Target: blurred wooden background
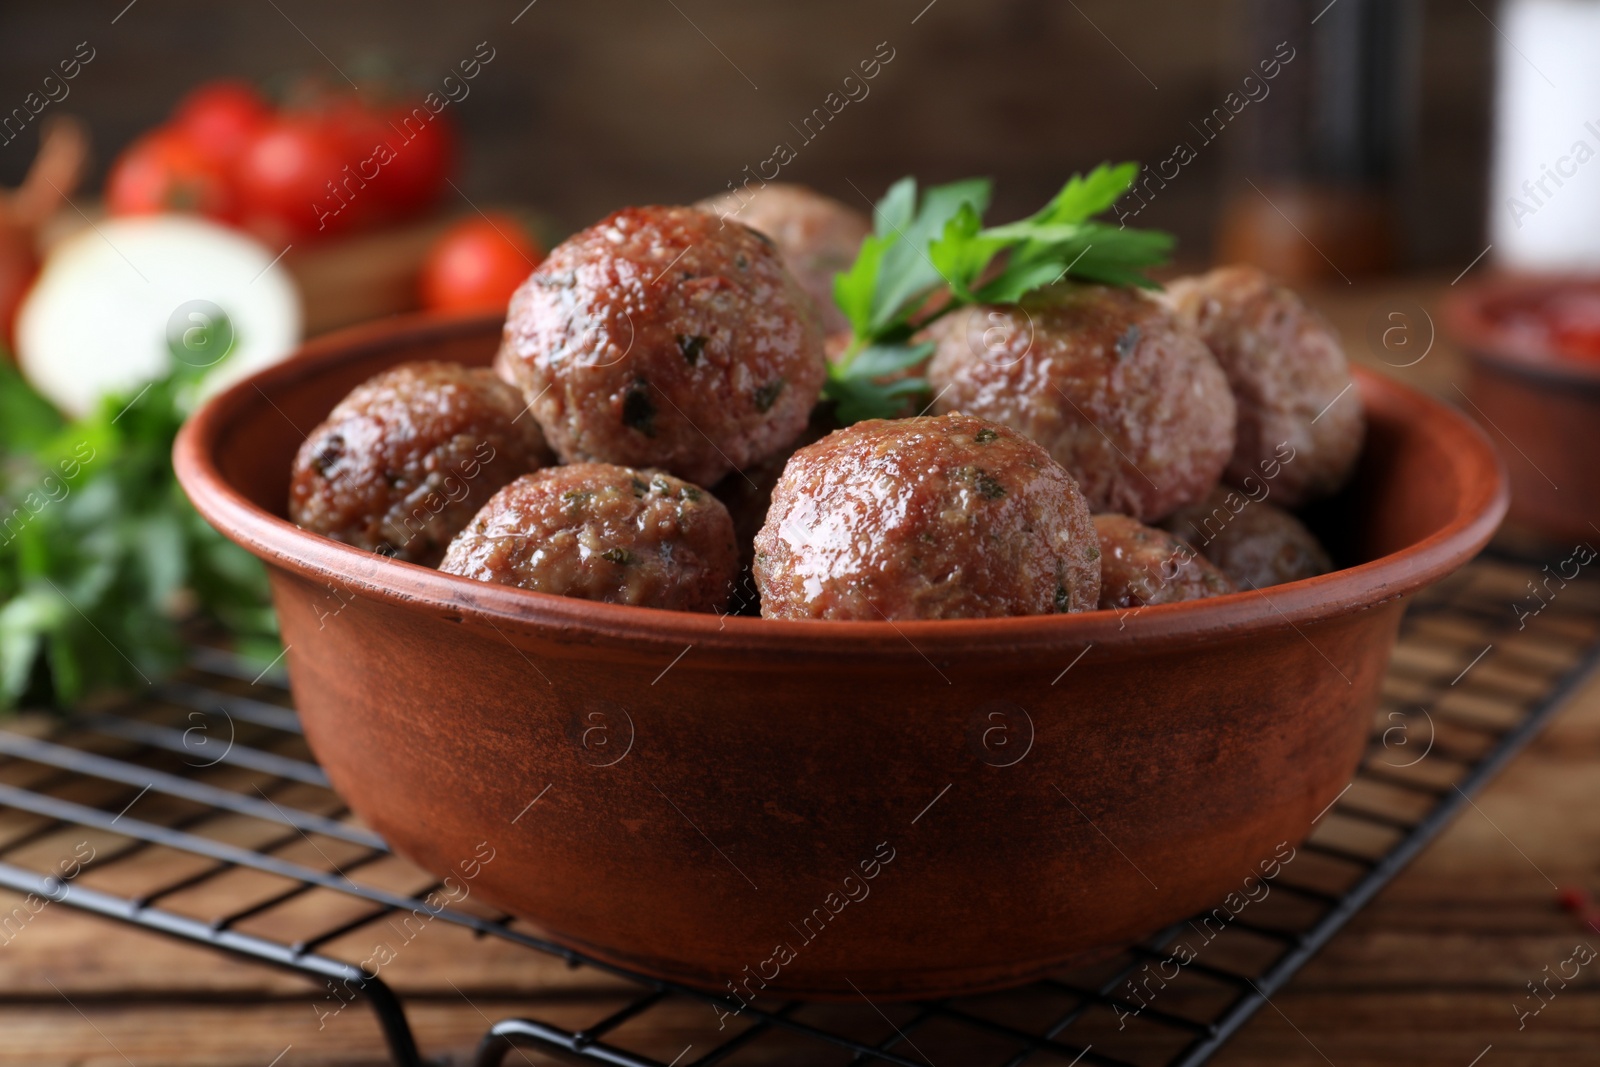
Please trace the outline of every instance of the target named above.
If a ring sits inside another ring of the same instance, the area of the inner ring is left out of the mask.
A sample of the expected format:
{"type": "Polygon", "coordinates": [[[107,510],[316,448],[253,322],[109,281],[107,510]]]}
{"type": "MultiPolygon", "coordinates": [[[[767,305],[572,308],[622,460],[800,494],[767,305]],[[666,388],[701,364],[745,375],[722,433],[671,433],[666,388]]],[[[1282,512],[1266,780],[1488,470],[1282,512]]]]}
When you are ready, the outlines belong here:
{"type": "MultiPolygon", "coordinates": [[[[718,0],[466,0],[459,2],[316,0],[137,0],[57,0],[0,6],[0,115],[8,113],[82,40],[97,51],[57,108],[87,117],[97,140],[97,173],[123,144],[162,117],[186,87],[206,78],[229,74],[280,83],[297,70],[338,82],[386,66],[420,87],[434,87],[483,40],[497,53],[454,112],[469,144],[459,186],[476,202],[525,203],[544,210],[561,230],[576,228],[627,202],[686,201],[720,190],[788,141],[798,153],[782,175],[857,202],[906,172],[934,180],[989,173],[999,181],[998,219],[1030,211],[1071,171],[1107,158],[1161,160],[1263,57],[1245,54],[1242,0],[934,0],[825,0],[799,5],[718,0]],[[893,48],[894,60],[813,141],[804,144],[795,127],[882,42],[893,48]]],[[[1496,4],[1423,0],[1417,136],[1401,195],[1407,264],[1457,269],[1484,247],[1481,238],[1496,4]]],[[[1222,199],[1241,180],[1230,169],[1232,127],[1184,170],[1139,222],[1175,229],[1191,262],[1205,259],[1222,199]]],[[[36,141],[33,130],[0,148],[0,182],[16,182],[36,141]]],[[[1326,0],[1273,0],[1305,8],[1307,22],[1326,0]]]]}

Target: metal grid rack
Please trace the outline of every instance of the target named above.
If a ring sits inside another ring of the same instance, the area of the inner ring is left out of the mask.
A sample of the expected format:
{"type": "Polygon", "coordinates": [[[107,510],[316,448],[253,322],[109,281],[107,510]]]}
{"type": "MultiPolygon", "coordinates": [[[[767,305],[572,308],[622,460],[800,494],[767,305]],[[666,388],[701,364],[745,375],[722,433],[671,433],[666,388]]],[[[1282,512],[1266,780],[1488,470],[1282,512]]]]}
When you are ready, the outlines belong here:
{"type": "Polygon", "coordinates": [[[1529,598],[1542,566],[1503,554],[1486,556],[1410,604],[1362,769],[1260,901],[1240,910],[1219,931],[1182,922],[1107,962],[1002,993],[903,1005],[756,1003],[720,1032],[707,994],[611,968],[548,942],[514,918],[470,906],[434,909],[422,902],[440,884],[388,852],[383,842],[352,819],[309,756],[280,678],[262,679],[224,653],[198,648],[189,671],[146,697],[99,712],[0,731],[0,886],[292,971],[375,1011],[394,1064],[423,1065],[401,998],[383,977],[368,979],[346,946],[365,929],[405,912],[471,931],[465,952],[492,939],[592,975],[615,1003],[578,1025],[560,999],[529,994],[528,1015],[494,1024],[475,1053],[479,1067],[498,1065],[515,1045],[538,1050],[556,1061],[639,1067],[677,1065],[650,1019],[669,1019],[674,1046],[688,1033],[700,1056],[679,1066],[746,1063],[993,1064],[1195,1065],[1208,1059],[1447,824],[1472,794],[1508,762],[1600,662],[1600,583],[1575,581],[1547,601],[1529,598]],[[92,863],[67,873],[39,858],[63,855],[86,832],[99,842],[92,863]],[[1177,967],[1174,958],[1208,932],[1202,957],[1177,967]]]}

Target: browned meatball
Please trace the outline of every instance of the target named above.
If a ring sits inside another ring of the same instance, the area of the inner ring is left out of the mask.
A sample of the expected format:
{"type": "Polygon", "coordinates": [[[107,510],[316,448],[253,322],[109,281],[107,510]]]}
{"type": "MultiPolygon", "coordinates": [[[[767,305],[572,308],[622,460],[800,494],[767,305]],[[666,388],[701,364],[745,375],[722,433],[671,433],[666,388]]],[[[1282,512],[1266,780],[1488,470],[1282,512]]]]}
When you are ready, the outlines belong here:
{"type": "Polygon", "coordinates": [[[1093,518],[1101,550],[1101,582],[1098,606],[1102,609],[1127,609],[1199,599],[1236,591],[1233,581],[1186,542],[1163,530],[1149,527],[1128,516],[1104,513],[1093,518]]]}
{"type": "Polygon", "coordinates": [[[778,454],[740,472],[729,474],[712,488],[713,492],[727,507],[733,520],[743,562],[747,566],[752,562],[754,538],[764,523],[774,489],[794,451],[815,442],[840,427],[829,405],[818,405],[805,429],[795,443],[778,454]]]}
{"type": "Polygon", "coordinates": [[[1196,331],[1221,363],[1239,405],[1237,443],[1224,479],[1253,492],[1265,480],[1285,507],[1294,507],[1336,491],[1347,481],[1361,452],[1364,435],[1364,409],[1335,330],[1294,292],[1275,284],[1254,266],[1232,266],[1172,282],[1167,297],[1182,319],[1196,331]]]}
{"type": "Polygon", "coordinates": [[[1073,475],[1094,511],[1120,512],[1151,522],[1204,496],[1215,485],[1233,449],[1234,402],[1222,371],[1204,345],[1181,327],[1164,305],[1136,290],[1067,283],[1036,293],[1015,306],[965,308],[936,322],[929,335],[938,344],[928,371],[938,410],[966,412],[1013,427],[1041,444],[1073,475]]]}
{"type": "Polygon", "coordinates": [[[704,486],[776,453],[801,433],[826,377],[822,333],[815,306],[784,268],[770,241],[738,223],[725,226],[711,214],[687,207],[642,207],[622,210],[559,245],[513,296],[496,367],[504,377],[521,387],[548,440],[565,462],[592,460],[664,469],[704,486]]]}
{"type": "Polygon", "coordinates": [[[517,476],[549,462],[551,457],[533,417],[525,415],[521,394],[486,369],[471,369],[452,362],[407,363],[375,376],[352,391],[306,439],[293,462],[288,510],[290,519],[302,527],[351,545],[423,565],[436,565],[449,541],[494,493],[517,476]]]}
{"type": "Polygon", "coordinates": [[[1332,569],[1332,563],[1325,549],[1307,527],[1291,514],[1265,501],[1245,495],[1242,491],[1220,487],[1199,504],[1178,511],[1163,524],[1168,530],[1190,543],[1242,588],[1260,588],[1323,574],[1332,569]]]}
{"type": "Polygon", "coordinates": [[[1012,430],[969,416],[959,414],[898,420],[870,420],[854,424],[794,453],[774,491],[766,522],[757,537],[754,571],[763,616],[775,618],[879,620],[989,617],[1092,610],[1098,597],[1099,550],[1088,508],[1069,474],[1037,445],[1012,430]]]}
{"type": "Polygon", "coordinates": [[[717,611],[726,604],[738,577],[738,556],[729,512],[710,493],[670,475],[603,464],[583,463],[545,469],[520,478],[497,493],[451,544],[440,570],[473,579],[588,600],[689,611],[717,611]]]}
{"type": "Polygon", "coordinates": [[[865,237],[871,232],[871,222],[864,213],[802,185],[769,182],[759,188],[734,190],[699,202],[696,206],[731,222],[740,222],[772,238],[790,271],[821,310],[825,330],[830,334],[848,329],[848,322],[833,302],[833,276],[850,268],[865,237]]]}

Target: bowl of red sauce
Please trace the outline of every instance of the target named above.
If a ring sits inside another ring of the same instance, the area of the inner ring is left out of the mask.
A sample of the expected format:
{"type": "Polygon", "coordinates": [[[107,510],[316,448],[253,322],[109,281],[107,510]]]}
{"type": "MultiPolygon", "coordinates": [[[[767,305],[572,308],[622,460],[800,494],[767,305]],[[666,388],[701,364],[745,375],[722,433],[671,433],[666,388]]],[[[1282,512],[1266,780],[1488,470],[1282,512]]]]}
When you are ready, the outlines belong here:
{"type": "Polygon", "coordinates": [[[1475,415],[1484,423],[1505,456],[1512,488],[1510,521],[1544,536],[1560,539],[1600,537],[1600,465],[1593,453],[1600,440],[1600,276],[1494,278],[1450,297],[1442,307],[1445,327],[1470,358],[1471,377],[1466,391],[1475,415]]]}

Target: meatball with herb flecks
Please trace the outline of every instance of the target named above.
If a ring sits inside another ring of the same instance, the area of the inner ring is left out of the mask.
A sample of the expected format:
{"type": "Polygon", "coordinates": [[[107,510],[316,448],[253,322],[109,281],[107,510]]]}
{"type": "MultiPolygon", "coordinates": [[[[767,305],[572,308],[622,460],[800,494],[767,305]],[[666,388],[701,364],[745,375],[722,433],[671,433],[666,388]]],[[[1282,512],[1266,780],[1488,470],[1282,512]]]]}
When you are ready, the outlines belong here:
{"type": "Polygon", "coordinates": [[[793,441],[804,427],[826,378],[822,330],[817,308],[786,269],[771,240],[738,223],[726,224],[708,212],[686,207],[637,207],[622,210],[559,244],[513,296],[495,368],[520,388],[552,447],[567,462],[593,461],[663,469],[703,486],[769,457],[793,441]]]}
{"type": "Polygon", "coordinates": [[[1200,599],[1236,591],[1233,581],[1186,542],[1161,529],[1146,526],[1123,514],[1100,514],[1093,518],[1101,550],[1101,582],[1098,606],[1102,609],[1128,609],[1200,599]]]}
{"type": "Polygon", "coordinates": [[[774,490],[766,521],[756,539],[754,571],[764,617],[792,619],[895,620],[1050,614],[1093,610],[1098,599],[1100,550],[1088,508],[1073,479],[1044,449],[1013,430],[967,415],[860,421],[794,453],[774,490]]]}
{"type": "Polygon", "coordinates": [[[741,223],[771,237],[791,272],[821,310],[825,331],[831,335],[850,329],[847,321],[834,303],[834,275],[848,270],[856,259],[862,243],[873,227],[866,214],[802,185],[775,182],[753,187],[749,185],[699,202],[696,206],[713,213],[728,224],[741,223]]]}
{"type": "Polygon", "coordinates": [[[1204,496],[1216,483],[1234,448],[1235,403],[1216,359],[1161,303],[1137,290],[1065,282],[1031,294],[1015,305],[965,307],[934,323],[927,334],[937,345],[928,371],[938,410],[966,412],[1012,427],[1039,443],[1073,475],[1093,511],[1125,513],[1152,522],[1204,496]]]}
{"type": "Polygon", "coordinates": [[[740,472],[731,473],[712,487],[712,491],[727,507],[734,522],[744,565],[748,567],[752,561],[754,539],[764,523],[773,491],[793,452],[820,439],[841,426],[828,405],[819,405],[799,438],[782,452],[740,472]]]}
{"type": "Polygon", "coordinates": [[[665,473],[596,463],[581,463],[545,469],[520,478],[498,492],[451,544],[440,570],[472,579],[587,600],[688,611],[716,612],[725,606],[739,577],[739,559],[731,520],[725,507],[706,490],[665,473]]]}
{"type": "Polygon", "coordinates": [[[1353,383],[1346,356],[1332,327],[1291,290],[1276,284],[1257,268],[1242,265],[1220,268],[1203,275],[1180,279],[1170,285],[1166,298],[1216,356],[1227,377],[1239,407],[1237,444],[1224,476],[1227,483],[1252,490],[1267,480],[1284,507],[1295,507],[1337,491],[1350,477],[1363,446],[1365,422],[1361,398],[1353,383]]]}
{"type": "Polygon", "coordinates": [[[345,397],[301,445],[292,469],[288,514],[298,526],[354,546],[422,565],[436,565],[452,538],[496,491],[516,477],[549,462],[551,458],[536,422],[525,414],[521,395],[489,370],[442,362],[405,363],[368,380],[345,397]]]}
{"type": "Polygon", "coordinates": [[[1199,504],[1177,511],[1162,525],[1190,543],[1242,588],[1260,588],[1320,575],[1332,570],[1331,558],[1313,533],[1295,516],[1263,499],[1252,498],[1240,490],[1220,487],[1199,504]]]}

